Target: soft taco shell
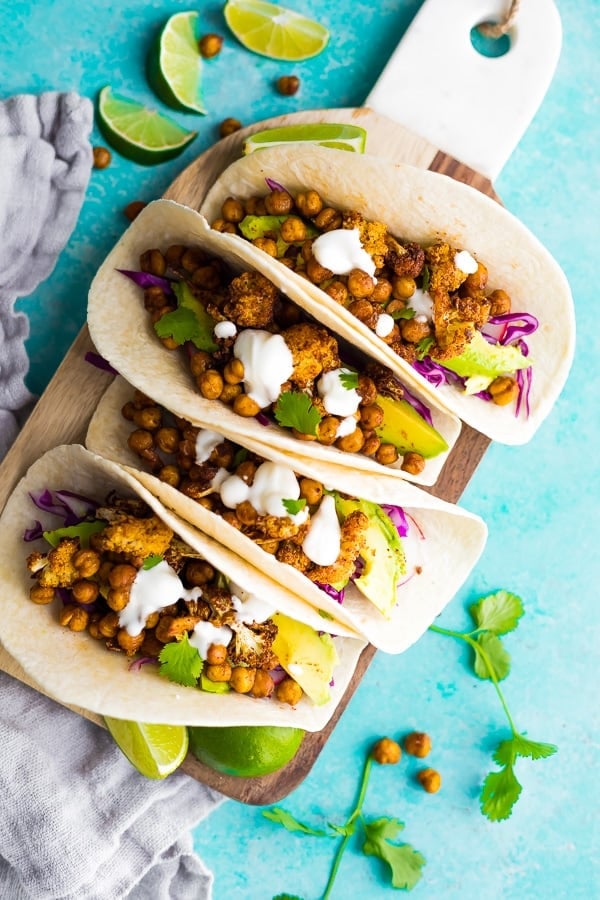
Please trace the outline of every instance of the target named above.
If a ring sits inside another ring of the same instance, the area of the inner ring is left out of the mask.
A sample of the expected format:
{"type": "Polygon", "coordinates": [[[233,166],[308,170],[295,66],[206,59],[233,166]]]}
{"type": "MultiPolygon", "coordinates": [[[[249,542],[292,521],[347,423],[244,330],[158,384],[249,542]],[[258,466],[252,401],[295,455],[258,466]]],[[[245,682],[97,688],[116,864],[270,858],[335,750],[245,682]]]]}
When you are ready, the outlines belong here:
{"type": "MultiPolygon", "coordinates": [[[[423,474],[414,477],[400,470],[401,459],[395,466],[382,466],[373,459],[358,453],[346,453],[333,446],[297,440],[290,432],[273,423],[263,427],[256,419],[239,417],[225,403],[204,399],[195,388],[179,351],[167,352],[157,338],[144,307],[141,289],[116,270],[138,270],[140,254],[151,247],[166,247],[174,243],[191,243],[202,247],[226,262],[233,271],[260,270],[283,292],[289,294],[289,278],[285,267],[278,265],[266,271],[264,267],[267,256],[240,238],[223,235],[211,229],[204,218],[194,211],[171,201],[153,202],[141,212],[105,260],[91,285],[88,304],[88,323],[91,336],[99,352],[132,384],[177,414],[200,426],[216,428],[227,437],[273,444],[283,451],[374,473],[386,471],[393,477],[429,485],[435,483],[449,451],[427,461],[423,474]]],[[[432,413],[434,427],[442,434],[451,450],[460,432],[460,420],[444,410],[437,398],[425,399],[432,413]]],[[[356,338],[352,343],[364,352],[369,350],[369,342],[356,338]]],[[[305,305],[303,297],[293,298],[301,306],[305,305]]],[[[311,309],[310,313],[320,320],[319,311],[311,309]]],[[[418,397],[425,393],[416,389],[418,397]]]]}
{"type": "MultiPolygon", "coordinates": [[[[229,195],[243,200],[266,192],[265,177],[281,183],[292,194],[308,188],[316,190],[327,204],[340,209],[355,209],[368,219],[384,222],[394,236],[424,244],[442,240],[460,249],[466,249],[487,265],[489,273],[488,290],[503,288],[511,296],[513,312],[529,312],[538,318],[541,327],[527,339],[534,368],[529,417],[515,417],[513,406],[501,407],[467,395],[452,386],[432,387],[371,330],[317,287],[287,268],[286,273],[298,299],[309,313],[317,316],[328,327],[363,347],[389,368],[409,384],[417,384],[428,398],[435,396],[465,422],[498,442],[517,445],[528,441],[551,410],[567,378],[574,352],[575,326],[573,303],[568,282],[557,262],[531,232],[505,208],[473,188],[443,175],[379,158],[312,146],[299,153],[293,147],[280,146],[255,152],[228,167],[209,192],[200,210],[210,223],[220,216],[222,203],[229,195]]],[[[280,264],[265,254],[265,274],[280,264]]]]}
{"type": "MultiPolygon", "coordinates": [[[[144,666],[141,672],[128,671],[129,661],[124,654],[110,652],[86,633],[74,633],[58,625],[56,601],[49,606],[36,606],[30,601],[26,558],[38,544],[23,542],[23,534],[36,518],[56,528],[56,517],[48,516],[34,507],[27,493],[64,487],[87,496],[103,499],[109,490],[115,489],[126,496],[140,496],[175,532],[227,576],[273,603],[273,607],[322,631],[325,621],[304,603],[223,546],[210,539],[166,509],[130,473],[76,445],[60,446],[40,458],[20,481],[0,517],[3,538],[0,579],[3,589],[3,605],[0,620],[0,641],[44,692],[62,703],[107,716],[150,723],[223,726],[230,725],[266,725],[295,726],[311,731],[321,730],[332,715],[351,678],[365,641],[354,638],[334,638],[340,659],[329,703],[316,707],[304,696],[295,709],[274,699],[258,700],[231,692],[219,695],[177,685],[160,676],[155,666],[144,666]]],[[[334,622],[326,622],[327,630],[337,634],[334,622]]]]}
{"type": "MultiPolygon", "coordinates": [[[[228,547],[311,605],[361,634],[381,650],[392,653],[402,652],[419,638],[451,599],[474,567],[485,545],[487,529],[482,519],[453,505],[440,500],[414,486],[385,474],[369,475],[317,461],[281,453],[278,448],[253,444],[250,449],[268,459],[288,465],[298,473],[318,480],[329,487],[362,499],[401,506],[414,518],[427,537],[416,548],[423,558],[423,571],[398,589],[398,603],[388,620],[357,589],[347,590],[344,604],[340,605],[295,568],[279,561],[221,518],[171,486],[139,468],[140,460],[126,444],[132,426],[119,412],[132,393],[132,387],[118,377],[105,393],[90,423],[86,443],[95,452],[121,463],[170,509],[228,547]]],[[[239,441],[248,447],[250,443],[240,437],[239,441]]]]}

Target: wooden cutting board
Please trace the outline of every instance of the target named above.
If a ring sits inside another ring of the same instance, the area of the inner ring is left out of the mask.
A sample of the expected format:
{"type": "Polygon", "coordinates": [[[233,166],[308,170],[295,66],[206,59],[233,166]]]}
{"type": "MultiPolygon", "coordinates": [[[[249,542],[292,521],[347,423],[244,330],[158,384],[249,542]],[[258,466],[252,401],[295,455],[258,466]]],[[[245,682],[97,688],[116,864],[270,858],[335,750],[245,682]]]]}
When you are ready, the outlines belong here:
{"type": "MultiPolygon", "coordinates": [[[[368,131],[366,152],[441,173],[472,186],[498,200],[490,181],[392,120],[365,108],[307,111],[266,120],[237,132],[213,146],[182,172],[169,187],[164,196],[198,209],[209,187],[226,166],[240,156],[243,141],[247,135],[264,128],[297,123],[331,122],[357,124],[368,131]]],[[[112,377],[84,361],[84,354],[93,348],[86,325],[84,326],[36,406],[19,436],[0,467],[0,511],[5,504],[16,483],[31,464],[50,448],[63,443],[83,443],[90,418],[112,377]]],[[[361,680],[376,650],[370,646],[364,650],[350,685],[330,722],[321,732],[307,734],[296,757],[283,769],[273,775],[256,778],[241,778],[221,775],[188,755],[181,768],[188,774],[231,797],[250,804],[268,804],[283,798],[305,778],[361,680]]],[[[428,490],[436,496],[451,502],[458,500],[489,444],[490,440],[466,425],[444,467],[436,485],[428,490]]],[[[44,693],[43,686],[33,683],[17,662],[0,645],[0,669],[44,693]]],[[[77,708],[78,713],[100,724],[102,718],[77,708]]]]}

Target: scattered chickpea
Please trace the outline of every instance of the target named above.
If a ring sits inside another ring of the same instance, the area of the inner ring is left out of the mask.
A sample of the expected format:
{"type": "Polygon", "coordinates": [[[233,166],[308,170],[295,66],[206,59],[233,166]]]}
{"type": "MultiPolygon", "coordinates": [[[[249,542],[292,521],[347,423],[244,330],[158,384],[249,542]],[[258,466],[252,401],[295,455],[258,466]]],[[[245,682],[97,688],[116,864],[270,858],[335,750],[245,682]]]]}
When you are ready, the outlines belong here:
{"type": "Polygon", "coordinates": [[[511,298],[506,291],[499,289],[491,292],[487,299],[490,303],[490,315],[492,317],[509,313],[511,309],[511,298]]]}
{"type": "Polygon", "coordinates": [[[330,207],[324,207],[314,218],[315,226],[321,231],[326,232],[340,228],[342,224],[342,214],[336,210],[330,207]]]}
{"type": "Polygon", "coordinates": [[[277,91],[281,94],[287,96],[295,95],[298,91],[300,86],[300,79],[294,75],[290,75],[286,76],[281,76],[277,79],[276,84],[277,91]]]}
{"type": "Polygon", "coordinates": [[[417,779],[427,793],[437,793],[440,789],[442,780],[439,772],[432,768],[427,768],[417,773],[417,779]]]}
{"type": "Polygon", "coordinates": [[[134,411],[133,422],[140,428],[150,431],[155,431],[161,426],[162,414],[160,409],[157,405],[153,407],[145,407],[144,409],[134,411]]]}
{"type": "Polygon", "coordinates": [[[107,600],[107,605],[116,612],[119,612],[125,608],[129,600],[130,587],[117,589],[113,588],[108,591],[107,600]]]}
{"type": "Polygon", "coordinates": [[[367,298],[360,298],[352,301],[348,307],[349,312],[362,322],[364,324],[371,328],[375,327],[379,315],[376,311],[372,303],[367,298]]]}
{"type": "Polygon", "coordinates": [[[317,191],[312,190],[297,194],[295,202],[297,207],[301,214],[307,217],[312,218],[318,215],[323,208],[323,202],[317,191]]]}
{"type": "Polygon", "coordinates": [[[100,146],[95,146],[93,149],[93,166],[97,169],[104,169],[110,165],[112,158],[111,152],[107,148],[100,146]]]}
{"type": "Polygon", "coordinates": [[[235,398],[242,393],[242,384],[231,384],[225,383],[219,399],[225,403],[232,404],[235,398]]]}
{"type": "Polygon", "coordinates": [[[424,758],[430,753],[432,745],[431,739],[428,734],[420,732],[412,732],[404,738],[404,748],[407,753],[418,758],[424,758]]]}
{"type": "Polygon", "coordinates": [[[333,273],[328,269],[321,265],[313,255],[306,262],[306,266],[305,270],[309,280],[316,284],[318,284],[332,277],[333,273]]]}
{"type": "Polygon", "coordinates": [[[365,375],[359,375],[357,391],[361,398],[361,406],[366,406],[375,403],[377,398],[377,388],[373,379],[365,375]]]}
{"type": "Polygon", "coordinates": [[[267,253],[267,254],[273,258],[277,258],[278,254],[277,244],[272,238],[260,237],[252,241],[253,245],[267,253]]]}
{"type": "Polygon", "coordinates": [[[299,684],[292,679],[293,678],[286,677],[278,684],[275,690],[276,697],[280,702],[287,703],[294,706],[299,702],[302,697],[303,693],[302,689],[299,684]]]}
{"type": "Polygon", "coordinates": [[[467,293],[475,293],[484,289],[487,283],[488,277],[488,271],[486,267],[482,262],[478,262],[478,264],[476,272],[468,275],[463,283],[462,287],[467,289],[467,293]]]}
{"type": "Polygon", "coordinates": [[[345,452],[352,453],[356,453],[360,452],[364,444],[365,439],[362,430],[357,427],[353,432],[336,440],[335,445],[337,448],[345,452]]]}
{"type": "Polygon", "coordinates": [[[427,321],[423,322],[419,321],[415,318],[410,319],[401,320],[400,329],[401,333],[404,340],[410,343],[417,343],[424,338],[431,335],[431,327],[427,321]]]}
{"type": "Polygon", "coordinates": [[[128,656],[134,655],[141,647],[145,637],[143,629],[138,635],[131,635],[123,628],[118,630],[116,637],[119,647],[126,652],[128,656]]]}
{"type": "Polygon", "coordinates": [[[212,363],[211,356],[205,351],[199,350],[193,354],[190,360],[190,368],[191,374],[195,377],[201,375],[209,369],[212,363]]]}
{"type": "Polygon", "coordinates": [[[201,586],[210,582],[214,578],[215,572],[212,566],[206,560],[192,560],[186,567],[186,579],[194,586],[201,586]]]}
{"type": "Polygon", "coordinates": [[[258,518],[258,513],[249,501],[244,501],[236,506],[236,515],[240,523],[244,526],[250,526],[255,524],[258,518]]]}
{"type": "Polygon", "coordinates": [[[161,251],[155,248],[148,250],[141,255],[140,260],[140,267],[142,271],[162,277],[166,273],[167,263],[161,251]]]}
{"type": "Polygon", "coordinates": [[[378,278],[375,283],[373,292],[370,298],[372,302],[384,304],[389,300],[392,294],[392,285],[390,281],[384,278],[378,278]]]}
{"type": "Polygon", "coordinates": [[[321,444],[330,445],[334,443],[339,425],[339,420],[333,416],[325,416],[317,426],[317,439],[321,444]]]}
{"type": "Polygon", "coordinates": [[[232,688],[238,693],[246,694],[250,692],[253,686],[256,674],[256,670],[252,668],[240,666],[237,666],[232,669],[230,681],[229,682],[232,688]]]}
{"type": "Polygon", "coordinates": [[[340,305],[345,305],[348,299],[348,289],[343,282],[336,280],[328,285],[325,289],[325,292],[340,305]]]}
{"type": "Polygon", "coordinates": [[[223,41],[223,37],[214,33],[210,33],[202,36],[198,43],[200,53],[202,57],[208,59],[216,56],[221,52],[223,41]]]}
{"type": "Polygon", "coordinates": [[[169,266],[176,267],[180,265],[182,257],[186,249],[184,245],[175,244],[177,245],[170,245],[165,252],[165,258],[169,266]]]}
{"type": "Polygon", "coordinates": [[[175,488],[179,487],[181,480],[181,476],[179,471],[175,465],[165,465],[158,471],[157,476],[159,480],[175,488]]]}
{"type": "Polygon", "coordinates": [[[79,632],[83,631],[87,628],[89,617],[88,612],[81,607],[74,604],[66,604],[59,613],[59,622],[63,627],[67,627],[70,631],[79,632]]]}
{"type": "Polygon", "coordinates": [[[348,274],[347,285],[350,294],[356,298],[368,298],[372,296],[375,288],[375,283],[372,277],[367,273],[360,269],[355,268],[348,274]]]}
{"type": "Polygon", "coordinates": [[[113,638],[119,629],[119,624],[117,612],[112,612],[105,615],[98,623],[98,630],[101,636],[108,638],[113,638]]]}
{"type": "Polygon", "coordinates": [[[368,456],[372,456],[376,454],[379,449],[381,445],[381,440],[374,432],[365,437],[365,442],[362,449],[362,454],[368,456]]]}
{"type": "Polygon", "coordinates": [[[242,125],[238,119],[232,117],[228,117],[221,122],[219,126],[219,133],[221,138],[226,137],[241,129],[242,125]]]}
{"type": "Polygon", "coordinates": [[[395,299],[409,299],[415,293],[416,287],[415,279],[405,276],[394,277],[392,284],[392,294],[395,299]]]}
{"type": "Polygon", "coordinates": [[[245,200],[246,213],[249,215],[254,215],[261,216],[266,214],[266,210],[263,198],[254,196],[255,197],[250,197],[245,200]]]}
{"type": "Polygon", "coordinates": [[[383,423],[384,415],[382,407],[377,404],[370,404],[360,407],[360,422],[363,427],[368,430],[373,430],[383,423]]]}
{"type": "Polygon", "coordinates": [[[130,221],[134,221],[142,210],[148,205],[143,201],[136,200],[138,201],[133,201],[126,205],[123,211],[126,218],[130,221]]]}
{"type": "Polygon", "coordinates": [[[154,438],[157,448],[165,453],[171,454],[176,452],[179,442],[179,432],[176,428],[164,426],[159,428],[154,436],[154,438]]]}
{"type": "Polygon", "coordinates": [[[129,588],[133,582],[137,574],[137,570],[134,566],[124,563],[115,565],[111,570],[108,577],[109,585],[114,589],[118,589],[129,588]]]}
{"type": "Polygon", "coordinates": [[[403,461],[401,466],[401,470],[413,475],[419,475],[425,469],[425,459],[420,453],[409,451],[403,456],[403,461]]]}
{"type": "Polygon", "coordinates": [[[244,377],[244,367],[243,362],[239,359],[234,357],[225,365],[223,373],[224,380],[229,384],[235,385],[243,381],[244,377]]]}
{"type": "Polygon", "coordinates": [[[382,443],[377,451],[375,455],[376,461],[383,465],[391,465],[397,461],[398,457],[398,450],[393,444],[387,443],[382,443]]]}
{"type": "MultiPolygon", "coordinates": [[[[191,279],[193,284],[198,286],[206,290],[215,290],[220,286],[221,280],[219,272],[211,265],[204,265],[196,268],[193,273],[191,279]]],[[[232,222],[228,224],[234,224],[232,222]]]]}
{"type": "Polygon", "coordinates": [[[400,760],[402,753],[399,744],[395,741],[389,738],[385,737],[376,742],[371,752],[373,759],[380,764],[395,764],[400,760]]]}

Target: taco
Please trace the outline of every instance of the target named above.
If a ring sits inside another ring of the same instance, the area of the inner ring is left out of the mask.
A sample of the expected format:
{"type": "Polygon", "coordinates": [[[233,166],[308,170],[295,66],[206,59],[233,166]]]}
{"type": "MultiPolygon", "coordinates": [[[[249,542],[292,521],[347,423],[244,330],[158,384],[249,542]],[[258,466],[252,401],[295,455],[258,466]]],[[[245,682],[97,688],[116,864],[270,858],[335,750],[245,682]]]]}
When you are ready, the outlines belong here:
{"type": "Polygon", "coordinates": [[[104,262],[90,289],[88,311],[90,334],[100,353],[133,385],[198,426],[217,427],[226,436],[274,446],[284,451],[370,472],[392,471],[394,477],[433,484],[460,431],[460,422],[435,402],[425,405],[418,391],[408,389],[385,367],[365,355],[359,340],[344,344],[316,318],[312,319],[284,293],[289,279],[286,270],[278,265],[270,280],[259,269],[266,256],[243,240],[217,234],[196,212],[169,201],[157,201],[143,210],[104,262]]]}
{"type": "Polygon", "coordinates": [[[486,527],[481,519],[385,474],[373,476],[303,457],[294,457],[265,446],[249,448],[241,438],[236,442],[211,429],[201,429],[169,413],[118,377],[105,393],[91,421],[85,442],[93,451],[121,463],[168,507],[309,603],[325,620],[332,618],[362,635],[384,652],[400,653],[419,638],[459,588],[480,556],[486,537],[486,527]]]}
{"type": "Polygon", "coordinates": [[[329,719],[350,680],[365,643],[342,625],[323,619],[297,597],[167,509],[126,471],[77,445],[56,447],[35,463],[15,489],[0,518],[3,537],[0,577],[3,587],[3,615],[0,621],[0,640],[42,690],[59,701],[111,717],[151,723],[198,725],[290,725],[319,731],[329,719]]]}
{"type": "Polygon", "coordinates": [[[360,335],[370,340],[370,353],[408,384],[417,384],[428,398],[434,393],[458,417],[492,439],[512,445],[528,441],[551,409],[566,380],[574,352],[574,311],[568,283],[560,267],[533,235],[503,207],[474,189],[443,175],[371,157],[310,146],[300,154],[284,146],[259,151],[231,164],[210,190],[200,210],[217,230],[242,236],[261,249],[270,268],[283,262],[296,297],[303,296],[303,307],[345,338],[360,335]]]}

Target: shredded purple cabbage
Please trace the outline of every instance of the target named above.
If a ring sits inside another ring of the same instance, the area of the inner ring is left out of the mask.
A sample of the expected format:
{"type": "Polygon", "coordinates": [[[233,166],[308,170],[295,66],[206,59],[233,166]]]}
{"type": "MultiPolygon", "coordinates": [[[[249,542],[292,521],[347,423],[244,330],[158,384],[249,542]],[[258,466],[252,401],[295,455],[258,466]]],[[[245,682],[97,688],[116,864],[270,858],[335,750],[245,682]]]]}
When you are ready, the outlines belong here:
{"type": "Polygon", "coordinates": [[[539,326],[539,320],[530,313],[509,313],[489,318],[488,322],[481,330],[484,337],[487,324],[491,326],[505,326],[502,336],[497,341],[504,346],[513,342],[536,331],[539,326]]]}
{"type": "Polygon", "coordinates": [[[280,664],[273,669],[269,671],[269,675],[270,675],[275,685],[279,684],[283,681],[287,674],[280,664]]]}
{"type": "Polygon", "coordinates": [[[278,182],[266,176],[265,181],[270,191],[280,191],[287,192],[285,187],[278,182]]]}
{"type": "Polygon", "coordinates": [[[317,582],[315,582],[316,586],[339,604],[343,604],[344,601],[345,589],[343,588],[339,591],[332,587],[331,585],[317,582]]]}
{"type": "Polygon", "coordinates": [[[406,515],[402,507],[395,505],[385,504],[381,504],[381,507],[391,520],[397,531],[400,538],[407,537],[409,530],[409,523],[406,515]]]}
{"type": "Polygon", "coordinates": [[[264,413],[260,412],[255,415],[255,419],[259,422],[260,425],[265,426],[263,427],[269,426],[270,422],[268,418],[264,413]]]}
{"type": "Polygon", "coordinates": [[[99,369],[115,375],[118,374],[117,370],[112,367],[110,363],[99,354],[89,350],[84,356],[84,360],[99,369]]]}
{"type": "Polygon", "coordinates": [[[173,294],[171,281],[166,278],[141,271],[117,269],[117,271],[132,280],[138,286],[144,289],[154,286],[160,287],[169,295],[173,294]]]}
{"type": "Polygon", "coordinates": [[[93,500],[80,494],[67,490],[58,490],[53,492],[45,489],[38,494],[28,493],[31,499],[37,508],[62,518],[64,527],[67,527],[78,524],[89,516],[94,515],[99,504],[93,500]]]}
{"type": "Polygon", "coordinates": [[[26,529],[23,535],[23,539],[25,542],[29,542],[37,540],[43,537],[43,526],[39,520],[35,520],[34,524],[31,528],[26,529]]]}
{"type": "Polygon", "coordinates": [[[415,370],[431,384],[435,387],[463,380],[458,376],[452,372],[433,360],[428,356],[421,360],[415,360],[412,365],[415,370]]]}
{"type": "Polygon", "coordinates": [[[158,664],[159,661],[157,657],[153,656],[146,656],[133,660],[128,666],[128,671],[133,671],[135,672],[140,671],[143,666],[147,664],[158,664]]]}
{"type": "Polygon", "coordinates": [[[431,427],[433,423],[431,412],[428,406],[427,406],[407,389],[404,384],[402,385],[403,391],[403,397],[419,414],[431,427]]]}

